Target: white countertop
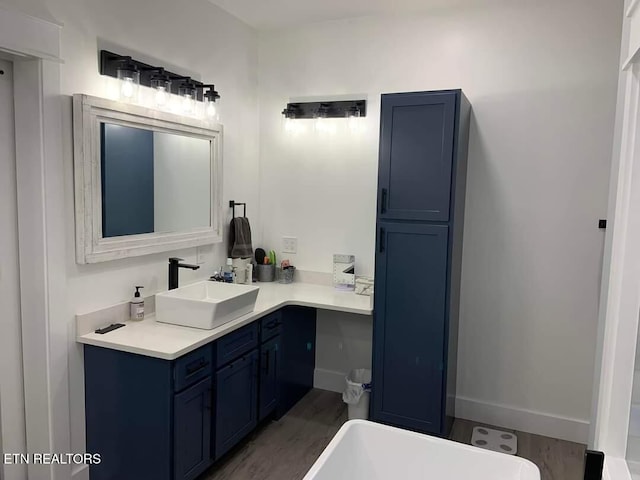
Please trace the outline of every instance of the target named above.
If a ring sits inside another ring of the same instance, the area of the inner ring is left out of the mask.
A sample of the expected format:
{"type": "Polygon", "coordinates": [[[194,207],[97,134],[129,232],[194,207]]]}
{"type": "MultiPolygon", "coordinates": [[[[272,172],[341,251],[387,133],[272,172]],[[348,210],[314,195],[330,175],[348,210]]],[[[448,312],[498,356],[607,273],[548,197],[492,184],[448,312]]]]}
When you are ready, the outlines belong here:
{"type": "Polygon", "coordinates": [[[124,327],[105,334],[88,333],[77,337],[77,341],[81,343],[169,360],[173,360],[260,318],[282,307],[290,305],[303,306],[366,315],[372,315],[372,297],[357,295],[352,292],[335,290],[332,286],[293,282],[292,284],[262,283],[257,284],[260,288],[254,311],[212,330],[204,330],[155,322],[155,315],[150,315],[142,321],[126,321],[124,327]]]}

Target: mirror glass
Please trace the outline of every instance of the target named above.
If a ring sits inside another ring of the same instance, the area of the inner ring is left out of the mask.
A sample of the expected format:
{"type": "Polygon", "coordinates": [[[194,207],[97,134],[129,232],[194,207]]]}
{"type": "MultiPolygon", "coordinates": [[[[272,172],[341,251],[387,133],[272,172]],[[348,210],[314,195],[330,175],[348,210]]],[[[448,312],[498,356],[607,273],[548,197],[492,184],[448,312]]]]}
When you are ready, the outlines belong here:
{"type": "Polygon", "coordinates": [[[102,207],[102,238],[155,233],[182,232],[211,227],[212,191],[212,160],[210,140],[182,134],[170,133],[101,122],[100,126],[102,207]]]}

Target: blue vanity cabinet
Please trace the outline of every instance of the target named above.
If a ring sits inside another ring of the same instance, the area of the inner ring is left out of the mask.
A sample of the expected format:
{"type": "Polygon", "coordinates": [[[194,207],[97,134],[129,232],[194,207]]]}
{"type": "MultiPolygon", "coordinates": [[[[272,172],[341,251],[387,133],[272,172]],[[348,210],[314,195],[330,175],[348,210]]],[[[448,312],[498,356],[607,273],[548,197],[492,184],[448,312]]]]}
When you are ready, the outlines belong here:
{"type": "Polygon", "coordinates": [[[175,360],[165,360],[89,345],[84,346],[87,451],[102,454],[102,463],[90,467],[91,480],[193,480],[228,452],[253,430],[261,420],[284,414],[312,388],[315,363],[315,308],[285,307],[232,332],[175,360]]]}
{"type": "Polygon", "coordinates": [[[257,426],[258,374],[258,351],[254,349],[217,371],[215,382],[215,459],[219,458],[226,453],[257,426]]]}
{"type": "Polygon", "coordinates": [[[382,95],[380,137],[374,309],[372,420],[426,433],[447,436],[453,421],[456,377],[459,294],[470,104],[460,89],[434,92],[419,92],[382,95]]]}
{"type": "Polygon", "coordinates": [[[190,480],[194,479],[208,468],[212,460],[211,449],[212,427],[212,383],[210,376],[195,385],[174,396],[174,479],[179,480],[190,480]]]}
{"type": "Polygon", "coordinates": [[[90,466],[91,480],[137,480],[151,477],[155,480],[191,480],[204,471],[213,461],[211,446],[212,354],[211,345],[204,346],[174,361],[165,360],[98,347],[84,345],[85,378],[85,400],[87,451],[102,454],[102,463],[90,466]]]}

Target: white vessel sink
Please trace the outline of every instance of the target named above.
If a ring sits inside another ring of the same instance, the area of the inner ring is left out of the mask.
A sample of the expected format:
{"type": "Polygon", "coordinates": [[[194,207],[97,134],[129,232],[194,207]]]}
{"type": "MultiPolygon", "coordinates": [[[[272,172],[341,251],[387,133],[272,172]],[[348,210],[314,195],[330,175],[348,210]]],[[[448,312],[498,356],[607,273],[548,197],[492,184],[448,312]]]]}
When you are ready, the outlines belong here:
{"type": "Polygon", "coordinates": [[[303,480],[384,480],[391,479],[414,480],[436,479],[441,480],[540,480],[540,472],[534,464],[525,459],[404,430],[363,420],[353,420],[344,424],[307,474],[303,480]]]}
{"type": "Polygon", "coordinates": [[[160,322],[203,329],[213,329],[251,312],[254,310],[259,288],[252,286],[208,281],[204,281],[162,293],[156,295],[156,320],[160,322]]]}

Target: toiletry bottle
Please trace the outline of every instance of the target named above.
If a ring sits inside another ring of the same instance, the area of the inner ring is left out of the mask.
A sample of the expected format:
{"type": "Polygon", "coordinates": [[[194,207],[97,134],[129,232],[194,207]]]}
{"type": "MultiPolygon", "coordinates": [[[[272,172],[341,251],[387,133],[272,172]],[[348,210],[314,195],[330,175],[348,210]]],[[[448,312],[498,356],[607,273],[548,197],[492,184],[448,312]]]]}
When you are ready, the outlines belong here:
{"type": "Polygon", "coordinates": [[[144,319],[144,299],[142,298],[139,290],[145,287],[142,286],[136,286],[136,291],[133,298],[130,303],[130,320],[140,320],[144,319]]]}
{"type": "Polygon", "coordinates": [[[227,266],[224,273],[224,278],[225,282],[229,283],[233,283],[234,281],[233,262],[231,258],[227,258],[227,266]]]}
{"type": "Polygon", "coordinates": [[[246,267],[246,278],[245,283],[247,284],[251,284],[253,280],[253,263],[249,262],[246,267]]]}

